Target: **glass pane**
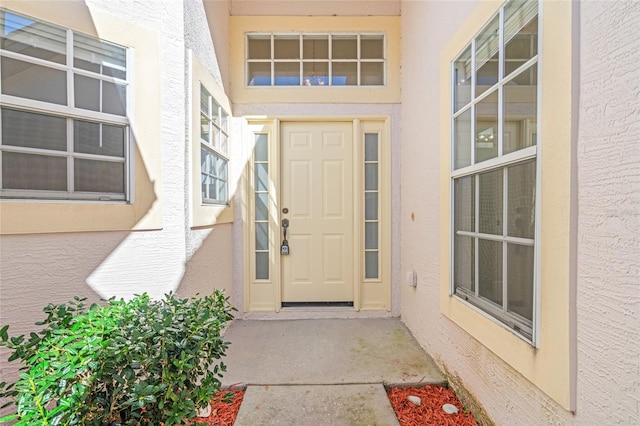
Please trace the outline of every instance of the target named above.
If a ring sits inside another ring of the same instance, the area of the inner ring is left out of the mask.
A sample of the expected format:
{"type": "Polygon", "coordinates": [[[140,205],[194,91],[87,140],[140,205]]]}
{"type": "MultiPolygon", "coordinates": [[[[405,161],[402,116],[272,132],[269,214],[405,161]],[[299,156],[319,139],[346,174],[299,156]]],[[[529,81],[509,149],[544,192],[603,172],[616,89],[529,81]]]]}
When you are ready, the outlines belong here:
{"type": "Polygon", "coordinates": [[[524,70],[520,75],[512,80],[509,84],[504,86],[504,114],[503,143],[503,153],[505,154],[519,150],[536,144],[537,104],[537,64],[528,69],[524,70]],[[526,83],[523,85],[519,85],[520,82],[526,83]]]}
{"type": "Polygon", "coordinates": [[[74,33],[74,66],[91,71],[118,78],[126,79],[126,49],[120,46],[89,37],[80,34],[74,33]]]}
{"type": "Polygon", "coordinates": [[[357,63],[332,63],[332,85],[336,86],[353,85],[357,85],[357,63]]]}
{"type": "MultiPolygon", "coordinates": [[[[218,194],[216,198],[216,201],[223,203],[227,203],[228,201],[228,197],[227,184],[226,180],[222,180],[218,179],[217,183],[218,187],[218,194]]],[[[223,168],[225,171],[225,175],[226,173],[226,162],[223,168]]]]}
{"type": "Polygon", "coordinates": [[[255,201],[256,205],[255,210],[255,220],[268,220],[268,194],[264,193],[256,193],[255,196],[255,201]]]}
{"type": "Polygon", "coordinates": [[[202,175],[201,180],[202,188],[201,186],[202,194],[202,199],[203,203],[210,202],[211,200],[215,200],[217,193],[216,182],[215,178],[206,175],[202,175]]]}
{"type": "Polygon", "coordinates": [[[328,46],[328,36],[324,35],[303,35],[303,59],[329,59],[328,46]]]}
{"type": "Polygon", "coordinates": [[[248,80],[247,85],[252,86],[271,86],[271,63],[248,63],[248,80]]]}
{"type": "Polygon", "coordinates": [[[300,45],[299,36],[274,36],[274,59],[300,59],[300,45]]]}
{"type": "Polygon", "coordinates": [[[365,249],[378,249],[378,222],[366,222],[365,225],[365,249]]]}
{"type": "Polygon", "coordinates": [[[67,159],[64,157],[57,157],[6,152],[2,152],[2,185],[3,189],[21,189],[67,191],[67,159]]]}
{"type": "Polygon", "coordinates": [[[124,157],[125,152],[124,148],[125,146],[125,127],[105,124],[102,124],[102,147],[103,152],[107,152],[109,153],[104,155],[110,155],[124,157]]]}
{"type": "Polygon", "coordinates": [[[78,108],[86,109],[94,111],[100,111],[100,80],[78,75],[74,75],[74,98],[75,106],[78,108]]]}
{"type": "Polygon", "coordinates": [[[271,59],[271,41],[269,35],[252,35],[248,37],[248,59],[271,59]]]}
{"type": "Polygon", "coordinates": [[[365,161],[378,161],[378,134],[367,133],[365,136],[365,161]]]}
{"type": "Polygon", "coordinates": [[[454,169],[457,169],[471,165],[471,110],[467,110],[454,120],[454,169]]]}
{"type": "Polygon", "coordinates": [[[537,33],[538,21],[536,17],[532,22],[521,30],[521,33],[517,35],[506,44],[505,51],[505,77],[525,63],[531,58],[537,54],[537,33]]]}
{"type": "Polygon", "coordinates": [[[219,149],[220,151],[220,130],[212,124],[209,128],[211,132],[209,136],[211,140],[210,142],[212,146],[219,149]]]}
{"type": "Polygon", "coordinates": [[[472,75],[471,70],[472,66],[471,59],[471,45],[465,49],[465,50],[454,62],[454,112],[456,112],[471,101],[471,87],[472,75]]]}
{"type": "Polygon", "coordinates": [[[81,152],[89,154],[95,154],[95,151],[100,151],[100,123],[94,123],[87,121],[73,120],[73,152],[81,152]]]}
{"type": "Polygon", "coordinates": [[[479,295],[495,303],[500,306],[502,306],[503,297],[502,292],[502,242],[483,240],[479,240],[478,267],[479,291],[479,295]]]}
{"type": "Polygon", "coordinates": [[[126,116],[126,86],[120,84],[116,84],[104,81],[102,81],[102,112],[123,116],[126,116]]]}
{"type": "Polygon", "coordinates": [[[74,152],[113,156],[124,157],[124,128],[122,127],[84,121],[74,120],[74,152]]]}
{"type": "Polygon", "coordinates": [[[2,144],[6,145],[62,151],[66,151],[67,147],[66,134],[66,119],[58,117],[7,109],[2,109],[2,144]]]}
{"type": "Polygon", "coordinates": [[[475,147],[475,162],[478,163],[498,156],[498,94],[497,90],[491,94],[480,102],[476,104],[476,124],[475,147]]]}
{"type": "Polygon", "coordinates": [[[66,72],[5,57],[1,57],[0,61],[2,93],[7,95],[11,95],[30,99],[63,105],[67,105],[67,93],[66,72]]]}
{"type": "Polygon", "coordinates": [[[66,30],[48,24],[40,21],[35,21],[20,15],[6,11],[0,14],[0,47],[5,50],[62,64],[66,63],[66,30]]]}
{"type": "Polygon", "coordinates": [[[307,86],[325,86],[329,84],[329,66],[328,62],[308,62],[303,64],[303,84],[307,86]]]}
{"type": "Polygon", "coordinates": [[[229,117],[228,112],[227,114],[221,106],[220,109],[220,127],[224,132],[228,133],[229,127],[229,117]]]}
{"type": "Polygon", "coordinates": [[[219,169],[219,176],[222,180],[228,181],[228,161],[224,159],[219,157],[218,160],[219,166],[218,171],[219,169]]]}
{"type": "Polygon", "coordinates": [[[292,63],[288,63],[274,63],[275,83],[276,86],[295,86],[300,85],[300,65],[298,62],[292,63]]]}
{"type": "Polygon", "coordinates": [[[269,279],[269,253],[267,252],[255,253],[256,259],[256,279],[269,279]]]}
{"type": "Polygon", "coordinates": [[[378,220],[378,192],[365,192],[365,220],[378,220]]]}
{"type": "Polygon", "coordinates": [[[333,35],[332,38],[332,59],[357,59],[357,36],[353,35],[354,36],[348,35],[347,36],[341,35],[333,35]]]}
{"type": "Polygon", "coordinates": [[[268,222],[255,222],[256,236],[256,250],[268,250],[268,241],[269,243],[268,234],[268,222]]]}
{"type": "Polygon", "coordinates": [[[211,138],[211,129],[210,120],[206,117],[203,115],[201,115],[200,118],[201,119],[200,134],[201,139],[209,143],[213,142],[212,141],[211,138]]]}
{"type": "Polygon", "coordinates": [[[366,163],[365,166],[365,190],[378,190],[378,164],[374,163],[366,163]]]}
{"type": "Polygon", "coordinates": [[[370,279],[374,279],[379,278],[378,270],[379,256],[377,251],[369,251],[365,253],[365,278],[370,279]]]}
{"type": "Polygon", "coordinates": [[[200,111],[206,115],[210,116],[211,115],[209,103],[210,95],[206,89],[201,85],[200,90],[200,111]]]}
{"type": "Polygon", "coordinates": [[[229,138],[226,134],[220,133],[220,151],[225,154],[229,153],[228,152],[228,138],[229,138]]]}
{"type": "Polygon", "coordinates": [[[221,126],[219,114],[220,112],[220,107],[213,97],[212,99],[211,97],[211,110],[209,115],[213,123],[214,123],[220,128],[221,126]]]}
{"type": "Polygon", "coordinates": [[[268,164],[264,163],[256,163],[255,166],[255,190],[258,191],[264,191],[264,192],[268,191],[269,185],[268,168],[268,164]]]}
{"type": "Polygon", "coordinates": [[[381,35],[361,35],[361,59],[384,59],[384,37],[381,35]]]}
{"type": "Polygon", "coordinates": [[[509,75],[515,69],[537,54],[538,18],[537,20],[538,6],[537,0],[518,0],[508,2],[505,7],[504,13],[505,19],[504,34],[505,50],[504,54],[505,60],[505,76],[509,75]]]}
{"type": "Polygon", "coordinates": [[[507,307],[508,311],[514,312],[532,322],[533,302],[534,252],[534,247],[512,244],[508,244],[507,260],[508,280],[507,307]]]}
{"type": "Polygon", "coordinates": [[[497,83],[498,79],[499,38],[499,16],[496,16],[476,39],[476,97],[485,92],[487,89],[497,83]]]}
{"type": "Polygon", "coordinates": [[[380,62],[362,62],[361,65],[361,74],[360,85],[384,85],[384,63],[380,62]]]}
{"type": "Polygon", "coordinates": [[[483,233],[499,235],[503,235],[503,170],[501,169],[487,173],[479,174],[479,232],[483,233]]]}
{"type": "Polygon", "coordinates": [[[475,291],[475,248],[474,239],[470,237],[456,235],[454,239],[454,282],[455,288],[459,287],[467,290],[473,294],[475,291]]]}
{"type": "Polygon", "coordinates": [[[508,235],[516,237],[528,238],[533,239],[535,231],[535,199],[536,177],[536,161],[529,161],[522,164],[512,166],[508,168],[508,235]]]}
{"type": "Polygon", "coordinates": [[[268,134],[255,134],[255,161],[268,161],[268,134]]]}
{"type": "Polygon", "coordinates": [[[101,192],[124,193],[124,164],[122,163],[99,161],[80,159],[74,159],[74,186],[76,191],[101,192]]]}
{"type": "Polygon", "coordinates": [[[216,161],[217,157],[214,153],[208,150],[201,147],[201,173],[205,173],[211,175],[217,175],[217,165],[216,161]]]}
{"type": "Polygon", "coordinates": [[[475,176],[465,176],[454,181],[454,230],[458,231],[459,230],[473,232],[475,231],[475,176]]]}

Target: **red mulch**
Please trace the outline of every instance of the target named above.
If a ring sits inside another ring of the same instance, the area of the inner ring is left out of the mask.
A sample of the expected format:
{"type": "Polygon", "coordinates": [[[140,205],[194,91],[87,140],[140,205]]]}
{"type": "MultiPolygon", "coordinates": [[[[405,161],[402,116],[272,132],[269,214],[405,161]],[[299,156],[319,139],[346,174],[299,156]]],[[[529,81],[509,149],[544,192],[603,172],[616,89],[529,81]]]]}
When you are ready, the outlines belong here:
{"type": "MultiPolygon", "coordinates": [[[[465,414],[463,407],[454,393],[447,388],[428,385],[420,388],[393,388],[388,391],[388,397],[401,426],[478,426],[471,414],[465,414]],[[457,414],[448,414],[441,408],[445,404],[453,404],[460,410],[457,414]],[[410,394],[419,397],[422,402],[420,406],[416,406],[407,399],[410,394]]],[[[211,415],[206,418],[198,418],[196,425],[209,426],[233,426],[245,393],[242,389],[234,391],[222,391],[214,396],[211,403],[212,409],[211,415]],[[221,400],[226,393],[233,393],[232,403],[226,403],[221,400]]]]}
{"type": "Polygon", "coordinates": [[[245,393],[244,389],[234,391],[221,391],[215,395],[211,402],[211,415],[206,418],[198,418],[196,423],[197,425],[218,426],[233,426],[245,393]],[[228,392],[234,395],[231,403],[223,402],[222,399],[228,392]]]}
{"type": "Polygon", "coordinates": [[[388,397],[395,412],[401,426],[428,426],[432,425],[443,426],[477,426],[476,422],[471,414],[465,414],[464,410],[460,402],[456,396],[451,390],[441,387],[428,385],[420,388],[393,388],[388,391],[388,397]],[[445,404],[451,404],[456,406],[459,411],[457,414],[448,414],[441,408],[445,404]],[[417,406],[407,399],[410,394],[421,398],[421,405],[417,406]]]}

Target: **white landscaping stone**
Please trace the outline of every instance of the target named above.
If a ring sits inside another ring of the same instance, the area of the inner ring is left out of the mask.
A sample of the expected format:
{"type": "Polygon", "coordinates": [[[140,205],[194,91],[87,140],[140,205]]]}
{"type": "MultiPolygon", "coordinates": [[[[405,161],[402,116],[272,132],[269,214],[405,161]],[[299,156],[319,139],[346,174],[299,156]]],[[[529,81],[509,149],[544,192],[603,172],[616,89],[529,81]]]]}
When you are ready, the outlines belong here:
{"type": "Polygon", "coordinates": [[[418,397],[413,395],[409,395],[407,398],[409,401],[417,406],[420,406],[421,404],[421,399],[418,397]]]}
{"type": "Polygon", "coordinates": [[[198,410],[197,417],[204,418],[206,418],[210,416],[211,414],[211,406],[210,404],[206,404],[208,405],[204,408],[198,410]]]}
{"type": "Polygon", "coordinates": [[[458,409],[455,405],[449,404],[444,404],[442,407],[443,410],[448,414],[456,414],[460,411],[458,409]]]}

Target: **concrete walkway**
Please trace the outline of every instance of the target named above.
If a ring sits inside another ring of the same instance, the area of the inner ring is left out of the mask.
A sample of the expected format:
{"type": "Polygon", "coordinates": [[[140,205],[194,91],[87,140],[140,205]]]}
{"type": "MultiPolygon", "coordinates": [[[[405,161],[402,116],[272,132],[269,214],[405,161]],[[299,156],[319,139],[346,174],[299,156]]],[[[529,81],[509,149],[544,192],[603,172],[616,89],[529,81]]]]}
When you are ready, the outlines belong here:
{"type": "Polygon", "coordinates": [[[281,425],[384,426],[398,424],[383,385],[400,386],[446,383],[445,378],[431,359],[420,347],[400,320],[393,318],[379,319],[335,319],[247,321],[235,320],[225,334],[225,340],[232,343],[223,361],[228,367],[223,379],[223,388],[246,386],[247,390],[235,426],[281,425]]]}

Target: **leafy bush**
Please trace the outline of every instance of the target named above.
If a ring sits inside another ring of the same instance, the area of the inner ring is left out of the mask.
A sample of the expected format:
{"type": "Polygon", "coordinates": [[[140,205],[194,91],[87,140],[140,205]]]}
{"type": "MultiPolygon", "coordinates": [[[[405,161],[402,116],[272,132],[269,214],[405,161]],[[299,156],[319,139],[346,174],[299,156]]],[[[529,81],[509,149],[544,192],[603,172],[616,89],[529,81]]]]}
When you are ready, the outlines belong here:
{"type": "Polygon", "coordinates": [[[199,408],[204,408],[221,386],[220,378],[227,367],[220,361],[229,345],[219,333],[233,317],[233,309],[222,292],[210,296],[190,299],[177,299],[170,293],[160,300],[153,300],[145,293],[128,301],[111,299],[105,306],[93,305],[86,309],[85,300],[77,297],[67,305],[49,305],[44,309],[46,320],[35,324],[45,327],[42,331],[10,338],[7,325],[0,330],[0,346],[7,346],[12,352],[8,361],[20,360],[22,365],[19,378],[14,384],[0,383],[0,397],[9,397],[15,409],[14,414],[1,418],[0,422],[15,420],[17,425],[99,425],[112,424],[135,425],[162,425],[189,424],[199,408]]]}

